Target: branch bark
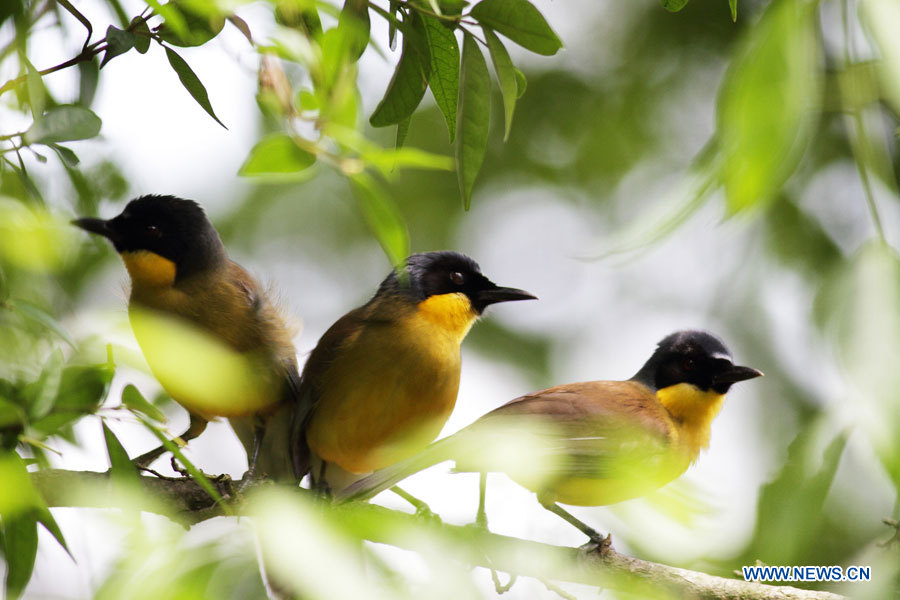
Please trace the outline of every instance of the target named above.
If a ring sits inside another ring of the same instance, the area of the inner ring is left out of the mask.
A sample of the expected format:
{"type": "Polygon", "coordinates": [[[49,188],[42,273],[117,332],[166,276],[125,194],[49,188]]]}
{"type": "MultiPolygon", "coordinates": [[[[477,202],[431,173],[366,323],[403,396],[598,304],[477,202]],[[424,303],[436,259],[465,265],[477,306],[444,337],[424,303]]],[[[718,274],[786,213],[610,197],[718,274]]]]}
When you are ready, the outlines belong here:
{"type": "MultiPolygon", "coordinates": [[[[425,536],[408,534],[412,530],[426,530],[463,548],[470,564],[530,577],[598,586],[602,588],[625,589],[633,593],[642,589],[670,592],[674,597],[716,600],[844,600],[843,596],[828,592],[762,584],[720,577],[643,560],[618,553],[611,549],[602,553],[591,547],[575,548],[563,547],[495,534],[470,526],[449,525],[371,504],[354,503],[330,508],[350,523],[350,528],[364,539],[411,550],[428,550],[425,536]]],[[[141,476],[140,481],[145,493],[140,505],[116,506],[114,490],[109,473],[56,470],[32,472],[32,481],[50,507],[130,508],[162,514],[176,519],[187,526],[222,514],[206,492],[192,479],[141,476]],[[89,486],[102,493],[86,495],[77,491],[89,486]]],[[[239,515],[244,498],[236,491],[241,485],[226,476],[210,480],[239,515]]],[[[309,494],[307,490],[297,488],[298,493],[309,494]]],[[[260,483],[250,488],[272,484],[260,483]]]]}

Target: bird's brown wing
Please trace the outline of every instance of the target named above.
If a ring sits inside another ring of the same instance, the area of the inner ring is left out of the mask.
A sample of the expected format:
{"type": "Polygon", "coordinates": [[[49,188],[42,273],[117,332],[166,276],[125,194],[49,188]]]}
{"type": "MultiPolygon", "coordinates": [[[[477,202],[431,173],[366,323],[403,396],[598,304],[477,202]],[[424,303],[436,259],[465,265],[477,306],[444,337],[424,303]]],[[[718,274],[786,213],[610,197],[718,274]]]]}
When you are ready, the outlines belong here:
{"type": "Polygon", "coordinates": [[[318,403],[321,395],[322,378],[345,344],[351,342],[361,329],[366,321],[366,305],[347,313],[332,325],[322,336],[306,361],[299,381],[297,394],[298,410],[294,413],[290,439],[290,446],[295,477],[301,478],[308,472],[310,464],[310,452],[306,438],[306,429],[318,403]]]}
{"type": "MultiPolygon", "coordinates": [[[[533,470],[541,463],[557,477],[576,477],[600,479],[615,479],[635,473],[656,471],[667,459],[678,432],[671,417],[650,389],[640,383],[629,381],[597,381],[562,385],[517,398],[487,414],[468,429],[483,439],[507,441],[518,444],[527,439],[527,445],[518,452],[523,457],[521,469],[533,470]]],[[[517,465],[492,466],[490,457],[481,457],[477,460],[487,459],[487,468],[511,472],[517,465]]],[[[469,443],[470,448],[491,447],[489,443],[469,443]]]]}

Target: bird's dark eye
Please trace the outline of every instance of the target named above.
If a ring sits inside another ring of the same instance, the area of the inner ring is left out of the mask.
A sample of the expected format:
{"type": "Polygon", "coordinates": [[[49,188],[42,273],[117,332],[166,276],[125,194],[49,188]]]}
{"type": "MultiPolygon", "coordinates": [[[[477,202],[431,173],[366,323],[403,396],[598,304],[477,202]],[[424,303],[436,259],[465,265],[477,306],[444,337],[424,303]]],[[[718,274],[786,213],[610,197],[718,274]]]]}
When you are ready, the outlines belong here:
{"type": "Polygon", "coordinates": [[[684,370],[689,372],[694,370],[696,367],[696,361],[690,358],[686,358],[683,362],[683,366],[684,370]]]}
{"type": "Polygon", "coordinates": [[[162,232],[160,230],[157,225],[150,225],[145,226],[145,233],[149,236],[156,237],[160,237],[162,232]]]}
{"type": "Polygon", "coordinates": [[[465,280],[463,274],[460,272],[452,272],[450,275],[450,279],[455,285],[459,286],[463,285],[465,280]]]}

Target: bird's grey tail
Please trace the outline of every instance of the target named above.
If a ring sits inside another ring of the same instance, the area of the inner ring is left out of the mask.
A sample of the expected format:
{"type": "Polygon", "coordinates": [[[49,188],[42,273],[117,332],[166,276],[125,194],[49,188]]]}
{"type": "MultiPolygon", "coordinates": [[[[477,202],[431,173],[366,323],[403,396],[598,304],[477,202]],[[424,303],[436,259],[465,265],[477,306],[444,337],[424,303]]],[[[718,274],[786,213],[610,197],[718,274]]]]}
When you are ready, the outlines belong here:
{"type": "Polygon", "coordinates": [[[339,503],[365,500],[373,497],[379,493],[392,487],[403,479],[427,468],[455,457],[460,440],[458,434],[446,438],[432,444],[420,453],[400,462],[377,471],[355,482],[346,488],[335,494],[334,500],[339,503]]]}

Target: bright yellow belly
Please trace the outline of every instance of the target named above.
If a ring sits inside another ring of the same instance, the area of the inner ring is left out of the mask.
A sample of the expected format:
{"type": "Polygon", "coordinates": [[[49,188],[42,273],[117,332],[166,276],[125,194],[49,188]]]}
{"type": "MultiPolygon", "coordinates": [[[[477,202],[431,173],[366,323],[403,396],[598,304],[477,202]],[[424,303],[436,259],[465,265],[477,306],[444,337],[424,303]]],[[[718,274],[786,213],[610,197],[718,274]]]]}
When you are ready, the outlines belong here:
{"type": "Polygon", "coordinates": [[[402,323],[384,327],[369,327],[339,354],[322,378],[317,406],[307,430],[307,440],[312,450],[325,461],[333,463],[352,473],[367,473],[400,461],[419,452],[437,437],[453,410],[458,392],[460,372],[460,343],[465,333],[448,332],[444,324],[437,324],[420,313],[402,323]]]}

